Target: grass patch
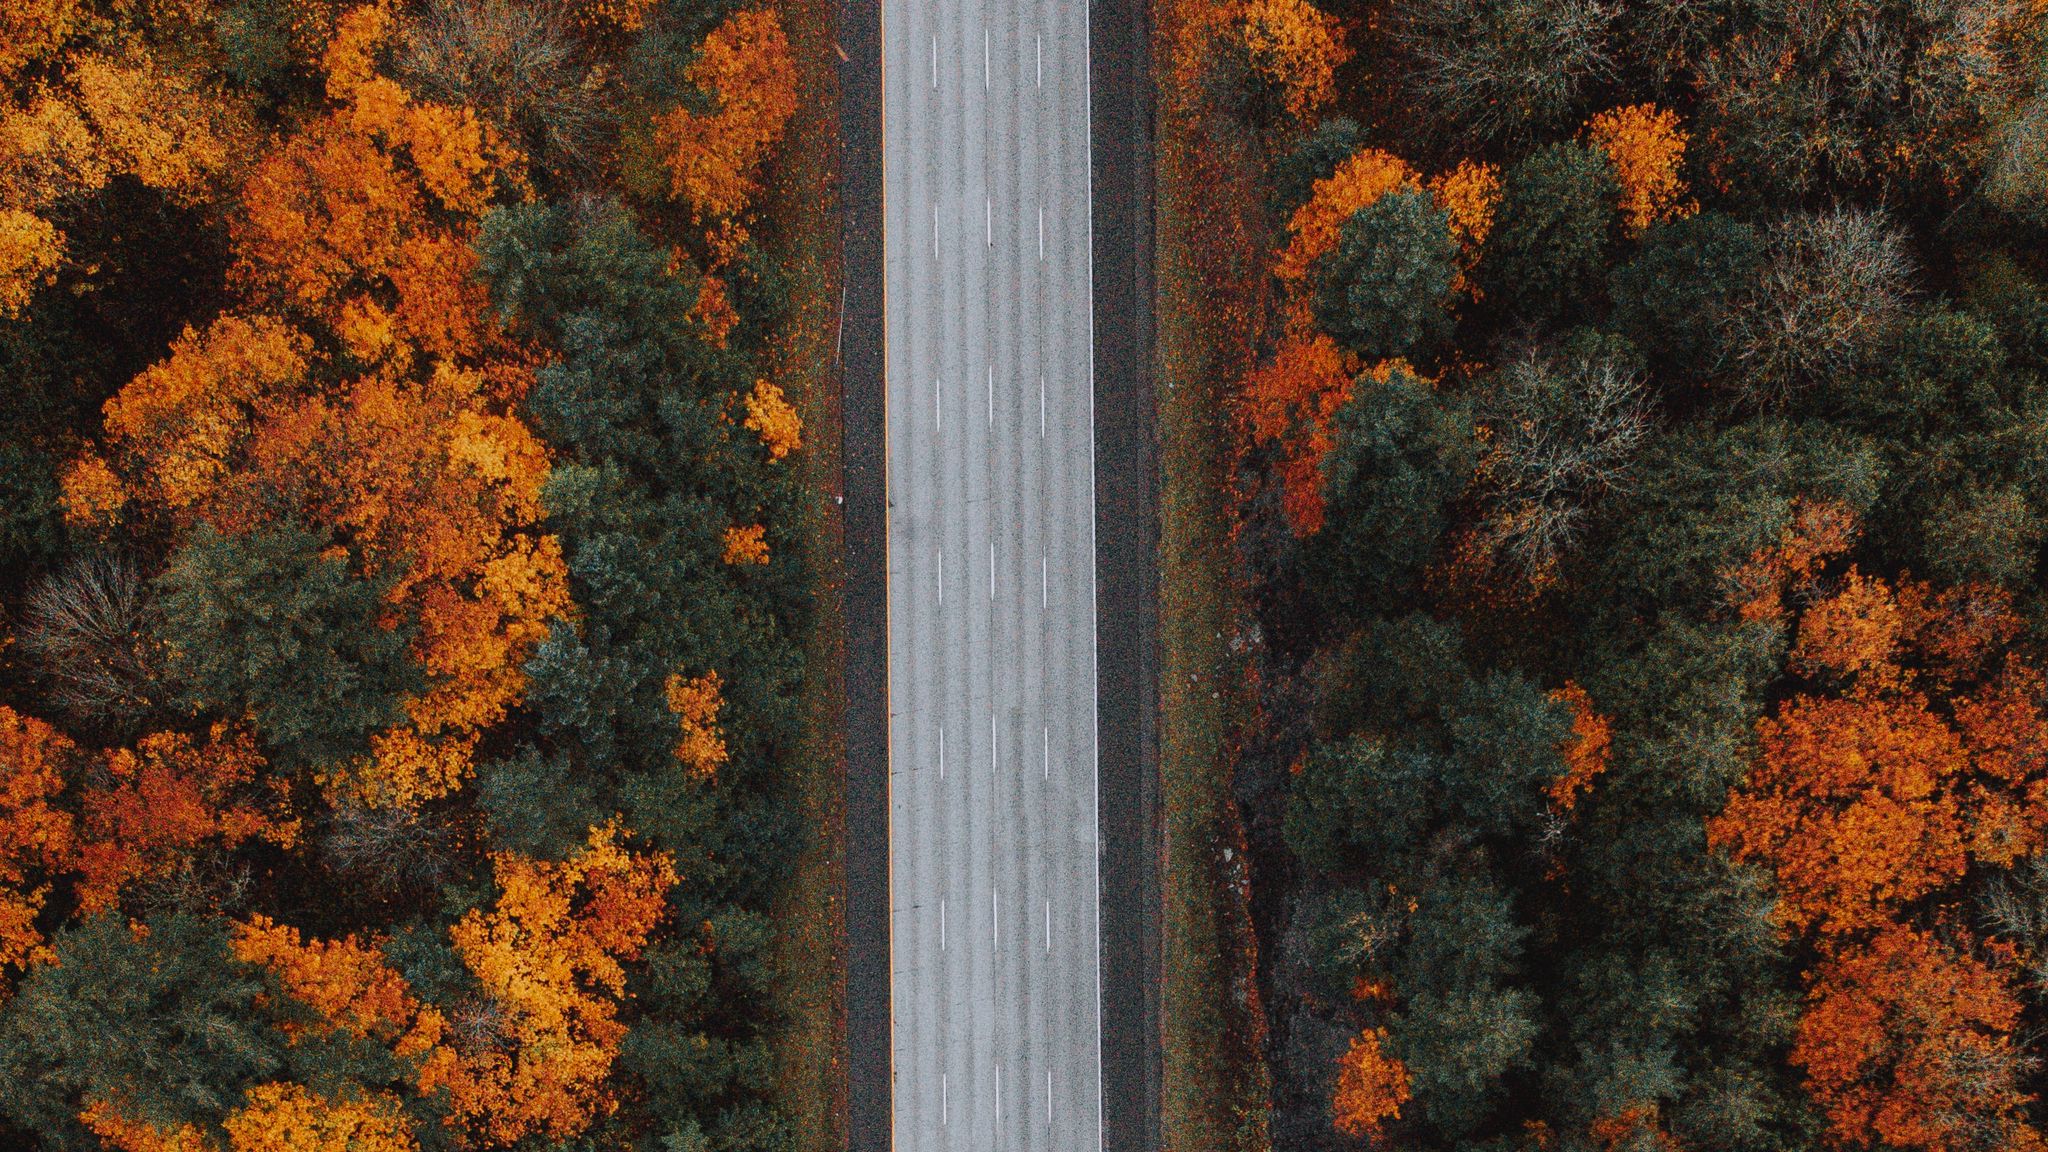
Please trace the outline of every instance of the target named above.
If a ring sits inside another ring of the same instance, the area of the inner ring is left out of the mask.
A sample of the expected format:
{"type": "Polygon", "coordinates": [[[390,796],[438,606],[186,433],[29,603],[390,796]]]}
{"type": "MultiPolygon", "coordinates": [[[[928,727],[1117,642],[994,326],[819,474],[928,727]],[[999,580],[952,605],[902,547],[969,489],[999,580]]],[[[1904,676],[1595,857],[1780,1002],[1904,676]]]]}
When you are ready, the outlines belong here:
{"type": "Polygon", "coordinates": [[[1167,1149],[1267,1152],[1271,1079],[1264,1063],[1265,1018],[1256,983],[1257,947],[1247,907],[1248,883],[1242,828],[1231,796],[1234,721],[1253,705],[1249,659],[1230,644],[1244,616],[1233,574],[1233,496],[1229,399],[1234,383],[1251,364],[1267,304],[1259,157],[1247,133],[1214,101],[1212,45],[1221,16],[1207,0],[1154,0],[1157,318],[1161,489],[1161,766],[1165,837],[1162,1018],[1163,1062],[1162,1142],[1167,1149]]]}
{"type": "Polygon", "coordinates": [[[762,205],[767,243],[790,279],[790,310],[767,357],[769,373],[800,411],[804,422],[804,450],[791,458],[802,472],[806,494],[798,525],[816,609],[803,644],[806,673],[802,707],[806,718],[789,788],[810,833],[774,909],[776,981],[772,995],[779,1026],[774,1044],[778,1103],[793,1122],[798,1152],[826,1152],[844,1147],[846,1138],[844,1055],[844,817],[842,522],[834,497],[840,486],[840,419],[837,360],[841,220],[837,198],[838,96],[833,5],[827,0],[775,0],[798,67],[798,108],[787,128],[762,205]]]}

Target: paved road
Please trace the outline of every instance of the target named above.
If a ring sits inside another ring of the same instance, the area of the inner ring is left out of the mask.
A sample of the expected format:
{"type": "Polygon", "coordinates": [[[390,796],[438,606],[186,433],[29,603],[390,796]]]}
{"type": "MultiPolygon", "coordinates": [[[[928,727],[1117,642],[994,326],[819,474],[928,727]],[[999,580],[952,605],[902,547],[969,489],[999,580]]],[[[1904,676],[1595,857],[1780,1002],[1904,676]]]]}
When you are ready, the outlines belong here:
{"type": "Polygon", "coordinates": [[[1098,1149],[1102,1139],[1096,765],[1096,689],[1088,11],[1085,0],[883,0],[883,157],[888,483],[891,993],[893,1037],[893,1142],[896,1150],[1098,1149]]]}

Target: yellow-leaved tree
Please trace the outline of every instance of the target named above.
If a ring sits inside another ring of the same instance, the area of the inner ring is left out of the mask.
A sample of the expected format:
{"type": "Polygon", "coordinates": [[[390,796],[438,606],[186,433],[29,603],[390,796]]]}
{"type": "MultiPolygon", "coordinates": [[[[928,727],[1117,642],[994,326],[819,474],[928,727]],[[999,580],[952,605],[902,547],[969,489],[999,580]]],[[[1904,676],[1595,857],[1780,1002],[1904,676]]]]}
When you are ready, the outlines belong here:
{"type": "Polygon", "coordinates": [[[758,169],[797,107],[796,72],[790,46],[777,14],[767,7],[733,12],[704,39],[686,77],[711,98],[715,110],[703,114],[681,106],[655,119],[655,141],[671,173],[671,195],[686,204],[699,221],[741,216],[758,190],[758,169]]]}
{"type": "Polygon", "coordinates": [[[128,177],[188,204],[209,197],[233,171],[252,138],[253,128],[244,106],[186,65],[166,63],[145,46],[137,31],[61,0],[39,0],[0,18],[0,317],[14,317],[63,260],[67,242],[58,220],[66,208],[101,191],[117,177],[128,177]],[[7,83],[30,66],[51,74],[50,82],[19,85],[7,83]],[[21,95],[10,100],[5,94],[11,86],[21,95]]]}
{"type": "Polygon", "coordinates": [[[524,658],[569,605],[565,564],[555,538],[539,530],[548,451],[516,413],[531,378],[531,357],[499,328],[476,273],[475,233],[494,197],[523,188],[519,157],[468,109],[417,99],[375,67],[376,53],[394,34],[390,8],[371,4],[342,14],[323,61],[329,106],[250,165],[234,222],[232,279],[242,304],[181,339],[107,403],[103,446],[76,461],[65,477],[65,509],[77,522],[99,525],[122,515],[183,531],[203,522],[232,535],[291,519],[327,535],[357,573],[386,583],[394,617],[415,626],[412,653],[427,686],[406,702],[407,723],[378,734],[365,757],[320,767],[319,777],[336,800],[370,806],[409,806],[460,787],[480,732],[500,720],[525,691],[524,658]]]}

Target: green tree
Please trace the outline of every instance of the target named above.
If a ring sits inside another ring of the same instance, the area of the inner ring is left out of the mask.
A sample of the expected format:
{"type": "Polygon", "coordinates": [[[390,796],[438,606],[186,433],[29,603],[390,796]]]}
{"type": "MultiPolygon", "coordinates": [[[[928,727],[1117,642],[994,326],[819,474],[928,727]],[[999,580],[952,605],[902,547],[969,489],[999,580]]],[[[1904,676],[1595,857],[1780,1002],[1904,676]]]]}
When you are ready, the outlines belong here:
{"type": "Polygon", "coordinates": [[[492,214],[481,242],[486,279],[510,326],[560,352],[538,375],[525,412],[558,452],[543,500],[566,557],[579,617],[555,623],[528,663],[528,704],[539,724],[537,748],[489,768],[481,793],[493,837],[546,850],[583,806],[623,812],[638,836],[670,853],[688,881],[668,894],[678,938],[652,948],[632,987],[638,1015],[620,1050],[618,1072],[640,1088],[635,1121],[669,1133],[675,1145],[774,1151],[787,1147],[787,1126],[771,1105],[774,1066],[766,1042],[761,908],[783,874],[797,823],[775,770],[793,735],[799,656],[790,638],[809,621],[794,556],[778,535],[797,492],[791,469],[743,427],[743,399],[758,378],[741,330],[723,347],[693,317],[702,280],[690,262],[651,242],[620,207],[596,201],[573,210],[534,204],[492,214]],[[719,672],[724,702],[717,724],[730,753],[713,780],[678,768],[678,720],[663,690],[670,677],[719,672]],[[739,566],[722,561],[726,529],[756,522],[769,526],[770,564],[739,566]]]}
{"type": "Polygon", "coordinates": [[[1606,255],[1616,225],[1619,188],[1611,163],[1600,149],[1575,141],[1542,146],[1508,170],[1497,222],[1480,265],[1481,282],[1507,318],[1515,321],[1544,322],[1580,313],[1596,294],[1606,275],[1606,255]]]}
{"type": "Polygon", "coordinates": [[[1731,305],[1751,284],[1763,259],[1763,237],[1755,227],[1717,213],[1705,212],[1650,227],[1634,260],[1614,270],[1609,287],[1615,326],[1666,371],[1688,380],[1708,376],[1722,366],[1728,354],[1725,329],[1731,305]]]}
{"type": "Polygon", "coordinates": [[[1982,579],[2016,591],[2030,588],[2040,548],[2048,535],[2048,525],[2022,486],[1964,484],[1944,495],[1919,525],[1929,574],[1948,583],[1982,579]]]}
{"type": "Polygon", "coordinates": [[[1324,528],[1307,544],[1306,564],[1322,601],[1335,612],[1357,615],[1392,609],[1410,597],[1449,522],[1449,507],[1467,489],[1480,451],[1469,412],[1399,368],[1381,381],[1363,376],[1334,421],[1335,445],[1322,462],[1326,508],[1324,528]]]}
{"type": "Polygon", "coordinates": [[[476,797],[484,812],[492,846],[540,859],[563,860],[584,848],[590,828],[603,822],[607,814],[597,802],[591,782],[579,776],[566,753],[545,755],[529,744],[508,757],[479,768],[476,797]]]}
{"type": "Polygon", "coordinates": [[[0,1077],[9,1087],[0,1094],[0,1109],[13,1122],[36,1132],[51,1152],[98,1152],[103,1144],[77,1120],[80,1109],[95,1101],[119,1107],[123,1115],[169,1131],[189,1122],[208,1130],[240,1102],[244,1087],[275,1075],[284,1065],[283,1038],[257,1009],[266,985],[258,973],[233,958],[220,923],[180,913],[152,918],[138,931],[117,915],[100,916],[59,932],[52,943],[58,962],[33,968],[0,1018],[0,1077]]]}
{"type": "Polygon", "coordinates": [[[1364,132],[1356,121],[1346,117],[1333,117],[1322,122],[1275,163],[1271,178],[1271,201],[1277,218],[1284,220],[1311,198],[1314,184],[1333,175],[1340,165],[1365,144],[1364,132]]]}
{"type": "Polygon", "coordinates": [[[325,540],[301,527],[287,524],[229,537],[204,524],[192,532],[157,581],[161,605],[161,634],[172,655],[172,669],[190,706],[249,712],[266,741],[302,764],[323,764],[362,750],[369,733],[403,719],[402,697],[421,688],[424,679],[407,655],[408,629],[385,622],[388,611],[380,584],[353,576],[344,559],[324,554],[325,540]]]}
{"type": "Polygon", "coordinates": [[[1427,355],[1448,335],[1451,325],[1449,310],[1458,254],[1448,214],[1420,189],[1399,189],[1354,212],[1341,229],[1336,248],[1319,263],[1315,314],[1326,332],[1367,360],[1427,355]]]}
{"type": "Polygon", "coordinates": [[[1447,1137],[1460,1138],[1481,1125],[1504,1090],[1503,1077],[1529,1062],[1532,1044],[1539,1030],[1537,997],[1517,983],[1528,927],[1517,921],[1510,896],[1489,877],[1487,867],[1476,859],[1429,871],[1410,889],[1413,906],[1393,969],[1402,1007],[1388,1019],[1393,1051],[1410,1069],[1414,1097],[1428,1121],[1447,1137]]]}

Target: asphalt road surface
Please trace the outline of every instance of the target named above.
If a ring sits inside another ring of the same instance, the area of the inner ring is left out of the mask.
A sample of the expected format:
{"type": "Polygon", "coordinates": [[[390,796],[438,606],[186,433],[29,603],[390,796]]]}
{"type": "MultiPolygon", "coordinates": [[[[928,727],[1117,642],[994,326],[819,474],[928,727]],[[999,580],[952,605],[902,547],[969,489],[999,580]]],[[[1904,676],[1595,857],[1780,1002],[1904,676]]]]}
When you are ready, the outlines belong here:
{"type": "Polygon", "coordinates": [[[1098,1149],[1102,1143],[1096,721],[1096,674],[1088,7],[1083,0],[883,0],[883,169],[887,430],[890,881],[893,1145],[898,1150],[1098,1149]]]}

